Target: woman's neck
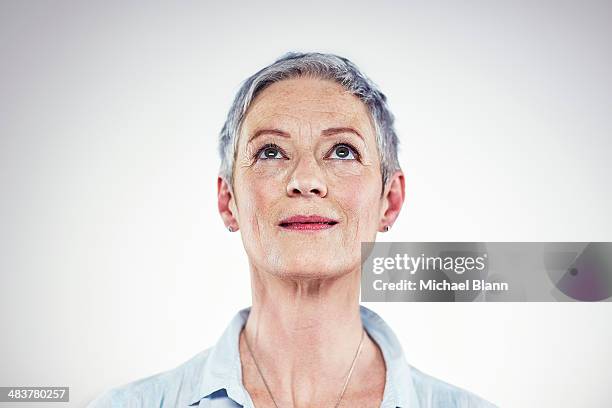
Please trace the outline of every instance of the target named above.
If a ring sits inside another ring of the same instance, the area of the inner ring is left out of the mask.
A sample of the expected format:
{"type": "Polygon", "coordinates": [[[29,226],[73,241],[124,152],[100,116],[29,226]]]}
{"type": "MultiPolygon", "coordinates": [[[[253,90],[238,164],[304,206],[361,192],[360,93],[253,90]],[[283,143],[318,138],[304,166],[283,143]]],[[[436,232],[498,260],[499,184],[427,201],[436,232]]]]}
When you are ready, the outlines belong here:
{"type": "MultiPolygon", "coordinates": [[[[253,388],[264,383],[258,380],[259,374],[254,364],[258,364],[279,406],[314,406],[319,403],[328,404],[329,400],[338,397],[362,337],[363,328],[359,308],[359,270],[338,277],[321,279],[282,278],[251,268],[253,305],[241,337],[241,346],[245,335],[255,358],[244,355],[245,374],[251,378],[253,388]]],[[[379,350],[366,335],[359,360],[362,364],[382,360],[379,350]]],[[[241,355],[249,354],[248,349],[241,347],[241,355]]],[[[355,372],[352,382],[359,376],[355,372]]]]}

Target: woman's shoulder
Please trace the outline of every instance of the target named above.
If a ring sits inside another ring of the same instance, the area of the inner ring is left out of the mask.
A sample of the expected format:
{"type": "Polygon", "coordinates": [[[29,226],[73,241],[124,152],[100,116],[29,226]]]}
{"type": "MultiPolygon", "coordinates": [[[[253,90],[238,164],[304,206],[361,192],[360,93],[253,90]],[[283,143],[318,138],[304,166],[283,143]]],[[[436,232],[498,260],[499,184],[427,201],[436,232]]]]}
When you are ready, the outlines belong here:
{"type": "Polygon", "coordinates": [[[410,365],[412,378],[419,403],[421,408],[445,407],[452,408],[497,408],[497,406],[491,403],[474,393],[436,378],[421,371],[410,365]]]}
{"type": "Polygon", "coordinates": [[[200,352],[175,368],[133,381],[107,390],[90,402],[87,408],[111,408],[120,407],[124,408],[162,406],[174,406],[189,405],[188,399],[192,397],[192,391],[199,385],[196,380],[200,377],[200,372],[205,366],[206,360],[211,349],[210,348],[200,352]]]}

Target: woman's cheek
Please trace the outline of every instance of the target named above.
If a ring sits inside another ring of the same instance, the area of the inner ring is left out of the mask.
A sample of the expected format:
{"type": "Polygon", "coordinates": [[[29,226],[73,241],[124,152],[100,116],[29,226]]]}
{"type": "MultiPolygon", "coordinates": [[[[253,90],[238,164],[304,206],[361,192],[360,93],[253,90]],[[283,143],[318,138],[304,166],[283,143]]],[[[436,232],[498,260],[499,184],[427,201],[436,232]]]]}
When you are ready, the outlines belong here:
{"type": "Polygon", "coordinates": [[[348,162],[350,163],[337,163],[328,167],[326,172],[328,184],[328,189],[335,191],[340,195],[351,197],[355,204],[362,203],[377,197],[376,189],[379,192],[381,182],[379,174],[372,172],[370,168],[364,166],[358,163],[348,162]]]}
{"type": "Polygon", "coordinates": [[[256,171],[251,171],[247,174],[242,175],[242,196],[249,198],[247,202],[242,202],[242,211],[246,217],[249,224],[253,225],[254,234],[261,234],[260,229],[266,221],[273,222],[276,220],[267,220],[277,207],[279,202],[286,194],[286,188],[282,181],[283,176],[280,171],[273,171],[269,168],[256,171]]]}
{"type": "Polygon", "coordinates": [[[285,181],[288,168],[285,164],[275,160],[270,163],[257,163],[253,166],[247,169],[242,176],[246,190],[247,188],[250,194],[261,196],[261,193],[272,196],[277,196],[284,193],[286,189],[285,181]]]}
{"type": "Polygon", "coordinates": [[[355,235],[361,240],[370,240],[377,229],[378,221],[375,217],[378,214],[381,184],[382,182],[377,175],[359,174],[360,175],[338,178],[334,183],[333,189],[338,200],[348,217],[352,218],[351,222],[353,225],[355,235]]]}
{"type": "Polygon", "coordinates": [[[337,197],[339,197],[344,206],[361,219],[366,211],[369,213],[378,202],[376,199],[378,196],[377,184],[372,182],[362,175],[353,177],[345,177],[335,182],[334,190],[337,197]]]}

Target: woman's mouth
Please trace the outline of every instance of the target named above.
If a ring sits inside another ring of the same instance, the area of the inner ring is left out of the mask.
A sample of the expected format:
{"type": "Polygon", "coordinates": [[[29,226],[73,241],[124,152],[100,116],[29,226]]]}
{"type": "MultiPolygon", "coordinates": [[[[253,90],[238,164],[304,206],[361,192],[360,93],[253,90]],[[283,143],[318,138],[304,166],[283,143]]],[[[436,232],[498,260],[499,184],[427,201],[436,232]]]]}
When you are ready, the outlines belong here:
{"type": "Polygon", "coordinates": [[[280,222],[279,226],[287,230],[306,231],[314,231],[332,228],[334,225],[338,224],[338,221],[333,219],[316,215],[307,216],[301,215],[297,215],[285,219],[280,222]]]}

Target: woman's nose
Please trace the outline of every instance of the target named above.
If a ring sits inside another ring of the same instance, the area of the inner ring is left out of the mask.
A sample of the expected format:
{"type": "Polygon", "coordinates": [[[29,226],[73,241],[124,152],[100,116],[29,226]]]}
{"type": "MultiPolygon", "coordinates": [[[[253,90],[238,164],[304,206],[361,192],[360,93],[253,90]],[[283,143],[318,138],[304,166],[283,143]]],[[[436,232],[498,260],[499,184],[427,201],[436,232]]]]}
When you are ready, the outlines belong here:
{"type": "Polygon", "coordinates": [[[293,172],[287,185],[287,194],[290,196],[313,196],[317,195],[324,198],[327,194],[327,187],[322,174],[321,170],[315,160],[300,160],[293,172]]]}

